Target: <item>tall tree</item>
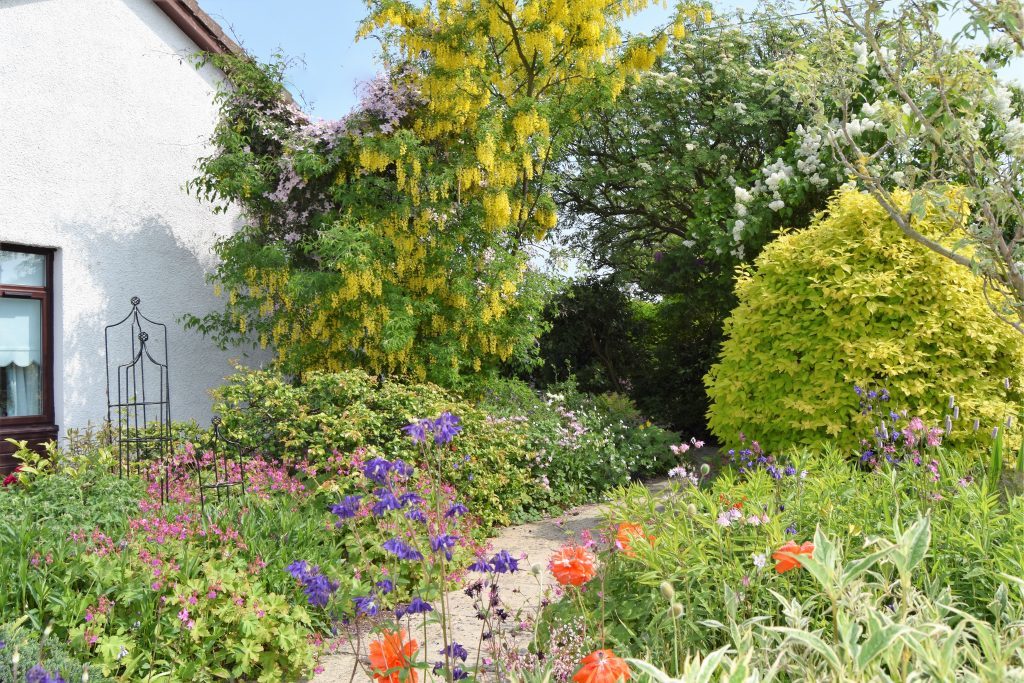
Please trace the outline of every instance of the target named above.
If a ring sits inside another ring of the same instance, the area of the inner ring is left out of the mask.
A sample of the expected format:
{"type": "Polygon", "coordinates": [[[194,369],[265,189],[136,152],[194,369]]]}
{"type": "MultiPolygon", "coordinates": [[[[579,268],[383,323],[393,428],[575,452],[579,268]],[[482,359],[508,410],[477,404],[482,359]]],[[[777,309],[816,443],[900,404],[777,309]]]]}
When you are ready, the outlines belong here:
{"type": "Polygon", "coordinates": [[[532,352],[541,326],[542,282],[530,272],[526,247],[556,224],[555,206],[549,192],[551,165],[560,157],[566,135],[587,111],[613,100],[633,73],[650,67],[666,36],[623,43],[617,22],[648,4],[648,0],[442,0],[431,1],[367,0],[368,14],[360,33],[380,39],[386,73],[368,86],[359,110],[337,122],[311,122],[287,101],[281,83],[283,69],[215,56],[232,75],[232,87],[221,93],[221,120],[214,137],[215,153],[204,161],[192,188],[205,198],[241,204],[248,224],[218,246],[222,264],[214,276],[228,294],[225,311],[191,323],[227,343],[248,332],[277,350],[281,367],[294,373],[312,367],[362,366],[376,372],[408,373],[444,382],[532,352]]]}

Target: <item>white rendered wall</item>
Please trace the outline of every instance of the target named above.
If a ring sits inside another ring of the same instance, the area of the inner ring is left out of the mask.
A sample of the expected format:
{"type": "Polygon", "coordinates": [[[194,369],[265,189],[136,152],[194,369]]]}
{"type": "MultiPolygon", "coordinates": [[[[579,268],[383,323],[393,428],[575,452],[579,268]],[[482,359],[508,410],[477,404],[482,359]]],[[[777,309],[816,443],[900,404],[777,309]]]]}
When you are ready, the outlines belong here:
{"type": "Polygon", "coordinates": [[[232,372],[232,360],[245,361],[242,350],[221,352],[199,334],[184,331],[176,318],[185,312],[201,314],[220,306],[203,276],[216,263],[211,247],[217,237],[233,230],[237,215],[218,215],[183,191],[217,119],[212,96],[222,75],[210,67],[198,71],[184,58],[197,48],[150,0],[0,0],[0,241],[57,248],[55,294],[55,418],[61,430],[101,422],[106,415],[103,327],[129,313],[131,296],[139,296],[146,316],[168,324],[172,417],[207,422],[210,415],[210,390],[232,372]]]}

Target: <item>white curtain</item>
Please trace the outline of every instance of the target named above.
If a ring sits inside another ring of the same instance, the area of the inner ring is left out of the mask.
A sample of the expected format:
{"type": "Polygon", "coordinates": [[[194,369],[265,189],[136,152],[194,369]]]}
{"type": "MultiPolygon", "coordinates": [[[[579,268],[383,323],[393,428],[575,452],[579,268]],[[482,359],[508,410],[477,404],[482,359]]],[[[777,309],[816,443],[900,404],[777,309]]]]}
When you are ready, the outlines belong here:
{"type": "Polygon", "coordinates": [[[37,363],[23,367],[12,364],[0,369],[6,381],[6,397],[5,416],[28,416],[41,414],[40,367],[37,363]]]}
{"type": "Polygon", "coordinates": [[[42,338],[41,301],[32,299],[2,298],[0,302],[0,374],[6,399],[4,407],[6,416],[18,416],[37,415],[41,413],[40,373],[42,358],[42,338]]]}

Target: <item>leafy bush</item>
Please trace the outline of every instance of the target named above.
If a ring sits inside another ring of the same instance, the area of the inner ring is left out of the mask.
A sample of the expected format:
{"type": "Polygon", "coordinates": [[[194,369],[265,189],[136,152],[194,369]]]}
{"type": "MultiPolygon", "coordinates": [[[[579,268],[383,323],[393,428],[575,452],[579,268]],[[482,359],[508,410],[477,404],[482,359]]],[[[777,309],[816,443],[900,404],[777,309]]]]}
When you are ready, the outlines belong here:
{"type": "Polygon", "coordinates": [[[359,370],[334,373],[309,373],[296,385],[271,372],[243,372],[217,391],[217,407],[230,434],[248,448],[264,451],[268,457],[322,464],[336,454],[360,448],[417,464],[423,458],[419,448],[402,434],[402,427],[420,418],[448,410],[458,415],[464,426],[463,437],[443,454],[441,476],[480,517],[485,528],[534,516],[542,512],[583,501],[628,480],[631,474],[653,472],[668,450],[671,434],[645,425],[634,408],[619,406],[613,420],[607,401],[602,405],[567,385],[565,395],[542,397],[521,382],[496,381],[472,390],[484,398],[471,402],[433,384],[377,379],[359,370]]]}
{"type": "MultiPolygon", "coordinates": [[[[726,323],[727,338],[720,359],[705,379],[712,402],[708,415],[711,429],[720,440],[731,443],[743,429],[772,449],[833,439],[844,447],[856,444],[867,418],[858,416],[859,400],[851,391],[851,385],[886,387],[895,402],[930,422],[942,424],[951,393],[962,408],[952,426],[953,443],[970,434],[972,421],[977,418],[987,431],[1019,411],[1024,364],[1024,339],[995,318],[986,303],[982,282],[969,271],[907,239],[872,197],[848,190],[834,197],[827,212],[806,230],[784,236],[768,246],[756,262],[756,270],[746,272],[736,285],[739,303],[726,323]]],[[[917,228],[936,236],[947,231],[930,209],[917,228]]]]}

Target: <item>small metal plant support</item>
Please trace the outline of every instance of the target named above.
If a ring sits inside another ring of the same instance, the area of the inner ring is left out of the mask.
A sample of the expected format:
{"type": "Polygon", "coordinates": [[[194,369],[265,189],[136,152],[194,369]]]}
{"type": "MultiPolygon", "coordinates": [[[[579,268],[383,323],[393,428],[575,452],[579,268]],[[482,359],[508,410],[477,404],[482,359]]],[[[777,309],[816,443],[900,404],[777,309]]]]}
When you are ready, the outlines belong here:
{"type": "Polygon", "coordinates": [[[205,517],[206,491],[214,491],[218,502],[222,501],[222,496],[227,497],[236,488],[240,488],[242,495],[245,495],[245,465],[240,444],[225,437],[221,429],[222,422],[220,416],[214,416],[211,421],[212,429],[206,450],[197,448],[194,454],[202,513],[205,517]],[[206,453],[210,453],[211,462],[204,462],[206,453]],[[204,482],[204,469],[208,472],[207,481],[204,482]],[[232,463],[237,468],[236,473],[232,473],[232,463]]]}
{"type": "Polygon", "coordinates": [[[162,503],[166,501],[168,493],[168,471],[172,450],[172,442],[167,339],[167,327],[144,316],[139,309],[140,299],[132,296],[130,313],[117,323],[106,326],[104,331],[107,381],[107,418],[117,442],[119,478],[141,474],[146,465],[156,463],[162,503]]]}

